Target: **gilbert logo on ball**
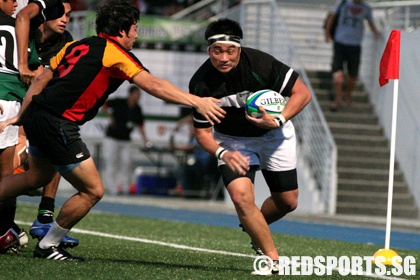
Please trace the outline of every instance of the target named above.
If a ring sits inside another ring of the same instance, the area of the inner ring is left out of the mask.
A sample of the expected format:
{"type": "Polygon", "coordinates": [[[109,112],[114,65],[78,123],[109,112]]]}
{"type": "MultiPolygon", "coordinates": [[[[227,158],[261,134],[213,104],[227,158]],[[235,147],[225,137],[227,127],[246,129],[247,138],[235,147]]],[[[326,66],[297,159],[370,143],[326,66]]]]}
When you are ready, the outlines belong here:
{"type": "Polygon", "coordinates": [[[282,112],[284,107],[286,104],[286,99],[279,93],[275,91],[271,90],[261,90],[251,94],[246,101],[246,110],[249,115],[253,117],[259,117],[263,114],[258,110],[259,106],[261,106],[265,109],[268,114],[273,115],[278,115],[282,112]]]}

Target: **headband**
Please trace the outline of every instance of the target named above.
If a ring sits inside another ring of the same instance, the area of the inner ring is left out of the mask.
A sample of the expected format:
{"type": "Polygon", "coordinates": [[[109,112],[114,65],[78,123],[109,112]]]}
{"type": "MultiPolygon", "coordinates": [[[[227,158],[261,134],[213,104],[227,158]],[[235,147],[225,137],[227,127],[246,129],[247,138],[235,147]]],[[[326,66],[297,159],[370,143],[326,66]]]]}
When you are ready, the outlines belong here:
{"type": "Polygon", "coordinates": [[[240,36],[222,34],[218,34],[212,36],[207,39],[208,43],[208,46],[210,46],[216,43],[231,44],[232,44],[238,47],[241,47],[240,40],[240,36]]]}

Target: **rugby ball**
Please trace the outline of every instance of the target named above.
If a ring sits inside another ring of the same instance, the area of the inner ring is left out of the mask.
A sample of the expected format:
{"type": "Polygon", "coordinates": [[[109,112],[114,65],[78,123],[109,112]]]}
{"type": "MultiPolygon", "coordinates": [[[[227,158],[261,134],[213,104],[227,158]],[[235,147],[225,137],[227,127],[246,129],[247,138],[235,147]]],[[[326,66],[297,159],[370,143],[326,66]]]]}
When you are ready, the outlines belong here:
{"type": "Polygon", "coordinates": [[[255,117],[261,117],[262,114],[257,107],[261,106],[265,109],[268,114],[275,116],[280,114],[283,110],[283,109],[286,104],[286,99],[279,93],[275,91],[271,90],[261,90],[254,93],[250,94],[246,101],[246,111],[250,116],[255,117]]]}

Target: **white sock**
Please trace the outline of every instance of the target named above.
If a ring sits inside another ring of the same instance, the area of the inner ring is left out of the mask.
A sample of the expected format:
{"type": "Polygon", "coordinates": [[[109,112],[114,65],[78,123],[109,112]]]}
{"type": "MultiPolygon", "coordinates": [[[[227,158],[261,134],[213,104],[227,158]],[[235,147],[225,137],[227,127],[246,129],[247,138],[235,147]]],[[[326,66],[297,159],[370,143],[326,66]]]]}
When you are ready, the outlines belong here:
{"type": "Polygon", "coordinates": [[[47,234],[39,243],[39,247],[42,249],[46,249],[50,247],[57,247],[60,243],[60,242],[66,235],[69,231],[69,229],[66,229],[62,228],[54,221],[52,226],[49,230],[47,234]]]}

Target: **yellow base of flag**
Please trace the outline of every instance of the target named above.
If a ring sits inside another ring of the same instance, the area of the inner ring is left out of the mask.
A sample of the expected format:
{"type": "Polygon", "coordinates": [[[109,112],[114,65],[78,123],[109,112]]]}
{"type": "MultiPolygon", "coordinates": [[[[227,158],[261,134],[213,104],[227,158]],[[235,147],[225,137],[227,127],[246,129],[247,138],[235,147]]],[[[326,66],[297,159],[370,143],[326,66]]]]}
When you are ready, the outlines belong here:
{"type": "MultiPolygon", "coordinates": [[[[381,263],[384,265],[393,265],[393,261],[392,263],[393,258],[398,256],[398,255],[394,250],[390,249],[380,249],[374,254],[372,262],[374,265],[375,263],[376,258],[380,256],[383,257],[381,263]]],[[[402,264],[400,263],[402,262],[398,261],[399,264],[402,264]]]]}

